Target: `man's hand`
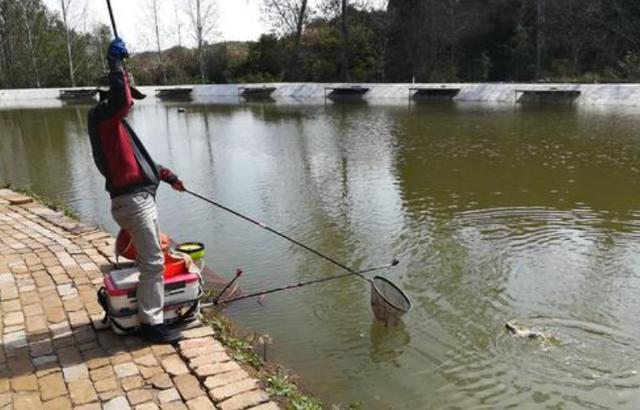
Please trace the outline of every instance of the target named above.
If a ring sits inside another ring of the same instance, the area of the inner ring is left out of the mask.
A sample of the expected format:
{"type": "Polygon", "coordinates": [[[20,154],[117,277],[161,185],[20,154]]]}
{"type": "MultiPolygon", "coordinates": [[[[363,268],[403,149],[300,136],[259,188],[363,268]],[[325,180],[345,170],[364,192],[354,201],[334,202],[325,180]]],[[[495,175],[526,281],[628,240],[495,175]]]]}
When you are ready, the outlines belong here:
{"type": "Polygon", "coordinates": [[[172,185],[171,183],[172,188],[177,191],[182,192],[184,192],[186,189],[183,182],[179,179],[177,179],[172,185]]]}

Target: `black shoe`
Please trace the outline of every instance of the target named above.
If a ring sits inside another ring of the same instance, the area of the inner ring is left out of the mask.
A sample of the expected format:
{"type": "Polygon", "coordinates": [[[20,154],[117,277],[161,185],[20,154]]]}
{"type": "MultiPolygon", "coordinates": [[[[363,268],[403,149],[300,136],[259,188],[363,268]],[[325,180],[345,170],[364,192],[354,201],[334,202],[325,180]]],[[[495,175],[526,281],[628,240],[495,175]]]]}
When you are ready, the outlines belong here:
{"type": "Polygon", "coordinates": [[[153,343],[173,343],[178,341],[182,339],[183,337],[181,332],[170,328],[164,325],[154,325],[142,324],[141,326],[140,333],[141,337],[147,341],[153,343]]]}

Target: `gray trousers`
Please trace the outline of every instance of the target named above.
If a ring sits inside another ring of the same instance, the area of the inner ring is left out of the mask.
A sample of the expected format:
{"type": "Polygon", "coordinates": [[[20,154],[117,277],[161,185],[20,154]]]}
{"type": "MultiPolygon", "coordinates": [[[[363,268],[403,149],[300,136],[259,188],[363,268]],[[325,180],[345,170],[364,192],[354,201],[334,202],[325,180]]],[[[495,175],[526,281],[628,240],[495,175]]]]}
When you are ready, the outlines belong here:
{"type": "Polygon", "coordinates": [[[163,323],[164,284],[163,280],[164,258],[160,244],[157,209],[154,198],[147,191],[138,193],[119,196],[112,199],[112,216],[121,228],[125,228],[130,232],[133,244],[137,252],[137,262],[140,272],[140,276],[137,291],[137,295],[139,310],[139,316],[142,323],[157,325],[163,323]]]}

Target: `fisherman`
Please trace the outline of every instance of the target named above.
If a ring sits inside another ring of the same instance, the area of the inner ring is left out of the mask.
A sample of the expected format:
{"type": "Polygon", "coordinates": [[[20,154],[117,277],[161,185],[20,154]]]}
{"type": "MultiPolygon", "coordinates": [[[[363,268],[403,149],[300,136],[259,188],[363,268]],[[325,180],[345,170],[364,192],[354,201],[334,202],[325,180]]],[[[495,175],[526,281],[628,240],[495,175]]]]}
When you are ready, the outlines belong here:
{"type": "Polygon", "coordinates": [[[121,228],[128,230],[137,253],[137,263],[140,271],[139,282],[137,289],[138,309],[141,326],[141,336],[148,341],[155,343],[168,343],[180,340],[181,334],[177,330],[166,327],[163,322],[164,286],[163,278],[164,258],[160,243],[155,196],[160,180],[169,184],[177,191],[185,191],[184,183],[170,170],[154,162],[137,136],[125,119],[133,103],[132,94],[136,99],[144,98],[143,94],[130,86],[128,74],[125,70],[123,60],[129,56],[124,40],[117,38],[110,43],[107,55],[109,69],[109,91],[101,96],[101,100],[88,114],[88,126],[94,160],[99,171],[106,178],[106,189],[110,194],[112,216],[121,228]]]}

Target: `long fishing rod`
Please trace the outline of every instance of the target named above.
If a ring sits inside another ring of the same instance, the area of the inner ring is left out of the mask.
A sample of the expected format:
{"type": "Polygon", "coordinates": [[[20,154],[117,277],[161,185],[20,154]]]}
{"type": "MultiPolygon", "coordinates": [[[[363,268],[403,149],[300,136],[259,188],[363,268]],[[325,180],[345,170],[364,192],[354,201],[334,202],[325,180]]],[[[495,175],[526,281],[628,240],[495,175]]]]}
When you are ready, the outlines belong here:
{"type": "MultiPolygon", "coordinates": [[[[225,304],[245,299],[262,296],[269,294],[310,285],[324,282],[345,277],[352,275],[352,272],[347,273],[304,282],[300,282],[284,286],[261,291],[226,299],[220,300],[220,298],[229,286],[240,275],[237,275],[220,293],[212,302],[200,304],[203,307],[207,307],[225,304]]],[[[399,262],[396,258],[389,264],[373,267],[356,272],[358,274],[362,274],[373,271],[396,266],[399,262]]]]}
{"type": "MultiPolygon", "coordinates": [[[[213,205],[237,216],[287,240],[342,268],[348,272],[347,274],[300,283],[247,295],[241,296],[224,301],[229,302],[256,296],[261,296],[266,294],[329,280],[351,275],[356,275],[365,280],[371,285],[371,306],[373,313],[377,320],[385,321],[385,323],[397,322],[402,315],[410,311],[412,304],[408,296],[397,286],[387,279],[377,275],[373,280],[362,275],[365,272],[397,265],[399,262],[395,259],[388,265],[372,268],[357,272],[351,268],[320,252],[273,229],[264,224],[194,192],[185,189],[186,192],[213,205]]],[[[218,299],[222,296],[218,295],[218,299]]]]}
{"type": "MultiPolygon", "coordinates": [[[[107,5],[111,22],[112,29],[114,34],[115,38],[119,38],[115,19],[110,0],[106,0],[107,5]]],[[[131,91],[133,98],[143,99],[147,96],[136,88],[137,87],[130,86],[131,91]]],[[[128,71],[125,63],[123,59],[122,61],[124,70],[128,75],[128,71]]]]}
{"type": "Polygon", "coordinates": [[[111,23],[115,38],[116,38],[120,37],[118,36],[116,24],[114,16],[112,9],[110,0],[106,0],[110,17],[111,23]]]}
{"type": "Polygon", "coordinates": [[[274,234],[279,236],[303,248],[328,261],[349,272],[349,274],[356,275],[371,283],[371,279],[363,276],[361,272],[357,272],[351,268],[320,252],[282,233],[275,230],[264,224],[227,207],[201,195],[189,190],[184,191],[215,206],[235,215],[274,234]]]}

